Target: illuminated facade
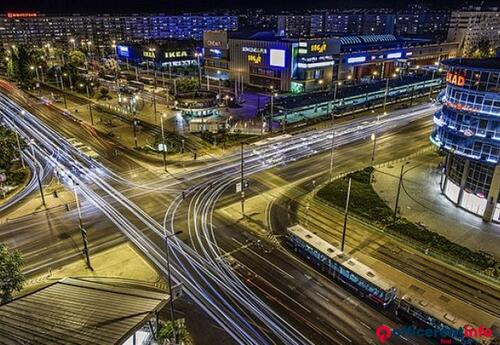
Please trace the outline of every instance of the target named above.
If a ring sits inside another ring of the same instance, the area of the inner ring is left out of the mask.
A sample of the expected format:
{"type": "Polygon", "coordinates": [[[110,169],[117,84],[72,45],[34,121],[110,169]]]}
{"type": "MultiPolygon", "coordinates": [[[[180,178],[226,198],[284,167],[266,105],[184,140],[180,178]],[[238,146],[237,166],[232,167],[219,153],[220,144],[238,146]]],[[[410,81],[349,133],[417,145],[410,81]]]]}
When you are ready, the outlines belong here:
{"type": "Polygon", "coordinates": [[[446,78],[447,85],[443,99],[443,108],[434,114],[435,128],[430,140],[440,148],[447,152],[445,170],[441,183],[441,191],[458,206],[483,217],[485,221],[500,221],[500,207],[497,203],[500,190],[500,167],[499,163],[500,151],[500,57],[489,59],[452,59],[444,61],[443,65],[449,69],[446,78]]]}
{"type": "Polygon", "coordinates": [[[201,40],[204,31],[213,30],[225,30],[232,31],[238,28],[238,16],[227,16],[206,14],[170,16],[161,14],[157,15],[150,14],[144,15],[137,14],[127,15],[111,15],[107,14],[93,15],[47,15],[39,13],[25,12],[0,14],[0,44],[6,45],[17,44],[24,44],[43,45],[48,43],[60,46],[79,46],[91,41],[94,48],[110,47],[113,41],[139,42],[148,41],[164,41],[172,39],[190,39],[201,40]]]}
{"type": "Polygon", "coordinates": [[[340,51],[340,42],[336,39],[291,39],[276,37],[273,33],[267,32],[257,33],[249,35],[217,31],[215,32],[206,32],[204,36],[204,63],[205,73],[213,79],[232,80],[240,80],[245,84],[261,88],[295,92],[309,91],[329,86],[334,78],[334,72],[335,60],[340,51]]]}

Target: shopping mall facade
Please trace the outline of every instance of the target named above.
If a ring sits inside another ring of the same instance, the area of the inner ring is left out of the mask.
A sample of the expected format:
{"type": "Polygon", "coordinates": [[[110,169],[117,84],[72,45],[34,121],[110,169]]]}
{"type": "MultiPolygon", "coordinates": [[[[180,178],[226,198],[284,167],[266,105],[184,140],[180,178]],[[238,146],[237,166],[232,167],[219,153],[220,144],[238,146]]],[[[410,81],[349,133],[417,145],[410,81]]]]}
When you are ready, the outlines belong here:
{"type": "Polygon", "coordinates": [[[408,69],[420,66],[432,65],[444,59],[456,56],[458,43],[439,43],[426,39],[408,39],[391,35],[365,35],[299,39],[280,37],[270,32],[247,33],[218,31],[209,31],[204,33],[203,49],[205,74],[214,79],[240,81],[244,84],[264,89],[273,89],[278,91],[299,93],[332,87],[336,81],[351,81],[367,79],[383,79],[397,73],[405,74],[408,69]]]}
{"type": "Polygon", "coordinates": [[[482,217],[486,221],[500,221],[500,207],[498,200],[500,189],[500,167],[499,163],[500,145],[500,58],[488,59],[451,59],[443,61],[443,65],[448,69],[446,80],[447,84],[443,98],[443,107],[434,114],[435,128],[430,138],[433,143],[446,152],[446,162],[444,166],[440,187],[443,194],[456,205],[482,217]]]}

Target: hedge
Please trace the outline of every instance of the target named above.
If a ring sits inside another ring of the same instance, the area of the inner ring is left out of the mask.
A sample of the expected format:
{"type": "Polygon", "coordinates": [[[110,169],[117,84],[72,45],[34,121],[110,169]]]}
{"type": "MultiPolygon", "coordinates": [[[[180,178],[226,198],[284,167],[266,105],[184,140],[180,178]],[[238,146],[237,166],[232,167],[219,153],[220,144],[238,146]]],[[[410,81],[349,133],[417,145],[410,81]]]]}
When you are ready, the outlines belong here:
{"type": "Polygon", "coordinates": [[[424,227],[414,223],[403,217],[399,217],[394,221],[393,212],[374,190],[370,182],[373,168],[371,167],[351,174],[341,179],[336,180],[326,185],[317,192],[316,197],[337,207],[345,208],[349,176],[352,180],[349,210],[354,213],[384,228],[391,233],[404,238],[409,238],[422,246],[440,254],[451,258],[456,261],[466,263],[475,267],[487,275],[496,278],[500,278],[500,263],[490,254],[480,251],[473,251],[449,240],[443,236],[424,227]]]}

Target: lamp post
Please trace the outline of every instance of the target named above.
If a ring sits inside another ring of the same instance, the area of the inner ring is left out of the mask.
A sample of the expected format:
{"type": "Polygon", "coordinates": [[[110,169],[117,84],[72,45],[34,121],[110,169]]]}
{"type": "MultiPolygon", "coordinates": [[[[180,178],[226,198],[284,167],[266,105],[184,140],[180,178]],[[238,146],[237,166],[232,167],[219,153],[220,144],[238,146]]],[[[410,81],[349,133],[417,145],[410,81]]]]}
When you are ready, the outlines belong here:
{"type": "Polygon", "coordinates": [[[160,117],[161,128],[162,142],[162,151],[164,167],[165,172],[168,172],[167,168],[166,153],[166,147],[165,138],[164,125],[163,121],[165,114],[162,114],[160,117]]]}
{"type": "Polygon", "coordinates": [[[348,183],[348,189],[347,193],[346,200],[344,215],[344,219],[342,236],[341,245],[341,250],[343,253],[344,249],[346,235],[346,232],[348,217],[349,204],[350,200],[351,184],[351,178],[349,178],[348,183]]]}
{"type": "Polygon", "coordinates": [[[334,155],[334,140],[335,136],[334,123],[334,116],[333,111],[331,115],[332,128],[332,132],[331,149],[330,160],[329,179],[331,183],[333,180],[333,173],[334,155]]]}
{"type": "Polygon", "coordinates": [[[172,295],[172,284],[170,262],[170,256],[169,239],[183,232],[181,231],[177,231],[171,234],[167,234],[164,228],[164,239],[166,251],[167,262],[168,286],[170,297],[169,305],[170,307],[170,317],[172,325],[172,332],[174,340],[174,344],[176,344],[176,333],[174,307],[172,295]]]}
{"type": "MultiPolygon", "coordinates": [[[[46,205],[44,194],[41,182],[40,174],[39,171],[35,171],[36,179],[37,179],[37,183],[39,187],[39,191],[41,196],[43,206],[45,207],[46,205]]],[[[31,140],[29,144],[31,146],[31,150],[34,163],[35,161],[36,163],[36,159],[34,147],[35,143],[34,139],[31,139],[31,140]]]]}
{"type": "MultiPolygon", "coordinates": [[[[276,95],[278,94],[272,91],[271,93],[270,100],[270,114],[268,122],[268,129],[271,134],[272,132],[272,122],[274,114],[274,97],[278,96],[276,95]]],[[[271,90],[273,90],[273,86],[271,86],[271,90]]]]}
{"type": "Polygon", "coordinates": [[[89,103],[88,105],[90,117],[92,127],[94,124],[93,115],[91,103],[90,97],[90,93],[88,84],[85,85],[81,83],[79,84],[80,88],[83,88],[85,86],[87,97],[89,99],[89,103]]]}
{"type": "Polygon", "coordinates": [[[393,214],[393,218],[395,221],[397,216],[399,204],[400,192],[403,180],[404,172],[404,167],[411,162],[408,161],[403,164],[402,163],[399,180],[396,197],[394,210],[393,214]]]}
{"type": "Polygon", "coordinates": [[[241,208],[242,216],[245,217],[245,213],[244,204],[245,200],[244,183],[244,144],[245,143],[241,142],[240,151],[240,174],[241,194],[241,208]]]}
{"type": "Polygon", "coordinates": [[[198,70],[199,82],[199,86],[201,90],[202,80],[202,75],[200,62],[200,58],[202,54],[198,52],[194,52],[196,53],[194,54],[197,59],[198,70]]]}
{"type": "Polygon", "coordinates": [[[73,45],[73,50],[76,50],[76,45],[75,40],[76,39],[72,38],[68,41],[73,45]]]}
{"type": "Polygon", "coordinates": [[[87,231],[84,227],[82,219],[81,209],[80,206],[77,190],[78,184],[74,181],[73,180],[74,191],[75,201],[78,213],[79,227],[81,231],[82,239],[84,247],[83,251],[85,255],[87,266],[89,269],[93,271],[90,260],[88,248],[88,244],[87,231]]]}

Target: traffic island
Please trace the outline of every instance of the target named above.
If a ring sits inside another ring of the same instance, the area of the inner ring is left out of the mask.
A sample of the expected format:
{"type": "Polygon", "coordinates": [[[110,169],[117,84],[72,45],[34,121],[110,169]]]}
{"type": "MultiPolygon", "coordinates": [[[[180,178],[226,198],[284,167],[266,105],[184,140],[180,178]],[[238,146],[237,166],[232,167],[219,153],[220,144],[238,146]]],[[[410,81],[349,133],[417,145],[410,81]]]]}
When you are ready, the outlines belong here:
{"type": "Polygon", "coordinates": [[[375,191],[372,184],[374,168],[369,167],[360,171],[349,174],[344,177],[327,184],[317,191],[316,198],[341,212],[345,209],[348,190],[349,179],[351,179],[351,186],[349,206],[350,215],[357,217],[373,225],[377,229],[391,235],[401,241],[426,254],[431,255],[446,262],[456,265],[457,264],[482,275],[496,280],[500,280],[500,263],[490,254],[480,251],[474,251],[459,244],[452,242],[445,237],[405,218],[400,216],[397,208],[394,212],[375,191]]]}

